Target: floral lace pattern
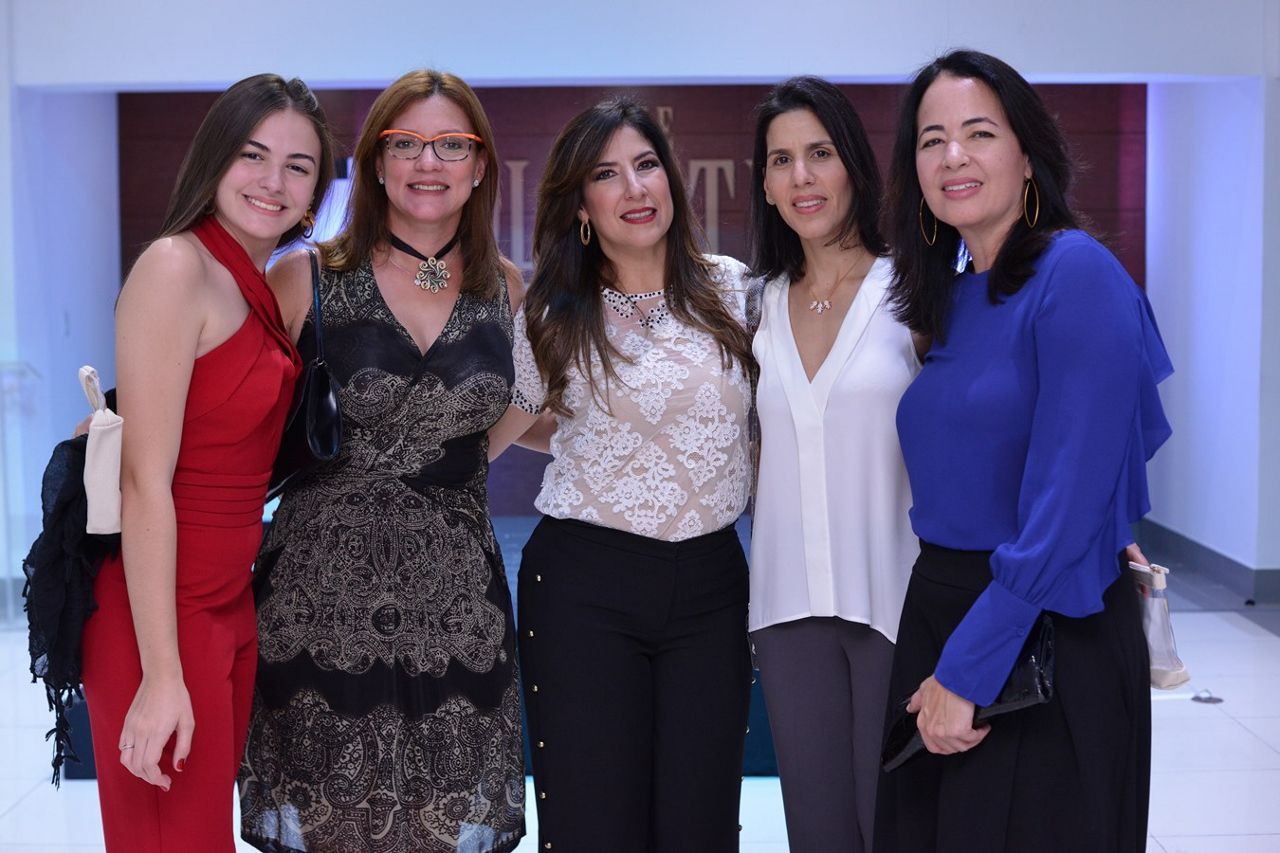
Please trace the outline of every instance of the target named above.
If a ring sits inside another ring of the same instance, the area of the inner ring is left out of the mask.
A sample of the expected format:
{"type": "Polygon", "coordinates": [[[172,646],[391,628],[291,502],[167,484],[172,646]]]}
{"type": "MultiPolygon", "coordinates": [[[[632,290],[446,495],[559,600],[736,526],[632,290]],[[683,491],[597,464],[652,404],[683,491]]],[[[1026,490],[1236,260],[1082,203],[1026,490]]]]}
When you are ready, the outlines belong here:
{"type": "MultiPolygon", "coordinates": [[[[591,368],[607,398],[607,407],[592,397],[586,378],[575,370],[564,395],[573,417],[559,417],[550,445],[552,454],[535,507],[549,516],[581,520],[666,541],[677,541],[712,532],[733,523],[745,508],[749,485],[747,410],[751,393],[745,373],[736,362],[726,368],[713,335],[686,326],[670,314],[661,298],[650,293],[631,298],[605,291],[607,337],[625,358],[614,360],[619,380],[606,383],[599,359],[593,356],[591,368]]],[[[532,414],[540,410],[546,391],[525,332],[523,311],[515,320],[513,403],[532,414]]],[[[746,268],[732,258],[716,257],[716,276],[732,316],[745,323],[746,268]]]]}

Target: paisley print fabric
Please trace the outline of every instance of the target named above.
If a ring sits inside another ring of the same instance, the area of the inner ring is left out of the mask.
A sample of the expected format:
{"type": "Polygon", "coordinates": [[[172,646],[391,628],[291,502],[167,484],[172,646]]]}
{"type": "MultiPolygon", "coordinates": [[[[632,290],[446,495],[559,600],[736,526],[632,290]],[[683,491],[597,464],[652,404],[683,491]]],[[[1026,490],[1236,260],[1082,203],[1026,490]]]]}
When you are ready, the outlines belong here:
{"type": "MultiPolygon", "coordinates": [[[[274,851],[508,851],[523,836],[524,774],[511,604],[502,563],[487,512],[487,430],[506,409],[513,379],[512,320],[505,286],[491,300],[462,293],[438,340],[423,355],[382,299],[368,264],[349,274],[326,274],[323,290],[326,357],[342,385],[343,443],[340,454],[285,495],[258,558],[259,671],[249,738],[240,775],[242,835],[260,849],[274,851]]],[[[311,341],[310,318],[300,340],[311,341]]]]}
{"type": "MultiPolygon", "coordinates": [[[[535,507],[547,516],[584,521],[664,541],[682,541],[732,525],[746,507],[751,474],[747,415],[751,392],[748,378],[736,362],[726,368],[714,336],[683,324],[667,310],[661,292],[629,296],[605,289],[605,335],[625,358],[613,360],[620,381],[608,384],[606,406],[592,396],[588,382],[579,370],[571,373],[564,399],[574,416],[559,417],[550,444],[551,459],[535,507]]],[[[523,309],[515,318],[515,383],[511,402],[529,413],[539,413],[546,391],[525,332],[523,309]]],[[[730,257],[715,256],[716,276],[732,315],[744,324],[748,280],[745,266],[730,257]]],[[[598,388],[606,388],[600,359],[594,355],[592,365],[598,388]]]]}

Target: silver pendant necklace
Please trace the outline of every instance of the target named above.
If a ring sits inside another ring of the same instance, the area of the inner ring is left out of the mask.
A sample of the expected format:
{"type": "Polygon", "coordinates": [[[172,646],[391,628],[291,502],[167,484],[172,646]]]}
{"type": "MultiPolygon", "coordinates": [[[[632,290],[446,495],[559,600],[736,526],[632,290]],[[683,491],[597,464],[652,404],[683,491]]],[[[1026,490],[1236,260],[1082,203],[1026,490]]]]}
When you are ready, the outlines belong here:
{"type": "Polygon", "coordinates": [[[435,294],[447,287],[450,275],[443,257],[451,251],[458,242],[459,235],[455,234],[440,250],[430,257],[426,256],[393,234],[388,239],[393,247],[419,260],[419,266],[414,276],[414,282],[420,289],[435,294]]]}

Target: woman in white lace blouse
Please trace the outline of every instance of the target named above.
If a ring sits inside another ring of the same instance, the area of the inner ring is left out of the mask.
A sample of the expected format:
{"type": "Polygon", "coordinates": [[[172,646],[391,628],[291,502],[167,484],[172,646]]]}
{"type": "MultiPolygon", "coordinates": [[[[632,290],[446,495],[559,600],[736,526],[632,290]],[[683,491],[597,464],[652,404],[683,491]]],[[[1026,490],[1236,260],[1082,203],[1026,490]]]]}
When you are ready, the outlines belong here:
{"type": "Polygon", "coordinates": [[[545,515],[524,550],[519,579],[519,640],[539,815],[539,848],[570,851],[737,850],[741,763],[751,676],[745,629],[748,585],[745,559],[733,525],[746,506],[750,474],[747,423],[752,363],[744,324],[745,268],[734,259],[702,255],[698,230],[668,140],[646,110],[629,99],[604,102],[575,117],[555,140],[540,189],[534,240],[535,274],[516,324],[514,405],[491,433],[491,457],[526,431],[543,411],[555,413],[550,462],[535,506],[545,515]]]}

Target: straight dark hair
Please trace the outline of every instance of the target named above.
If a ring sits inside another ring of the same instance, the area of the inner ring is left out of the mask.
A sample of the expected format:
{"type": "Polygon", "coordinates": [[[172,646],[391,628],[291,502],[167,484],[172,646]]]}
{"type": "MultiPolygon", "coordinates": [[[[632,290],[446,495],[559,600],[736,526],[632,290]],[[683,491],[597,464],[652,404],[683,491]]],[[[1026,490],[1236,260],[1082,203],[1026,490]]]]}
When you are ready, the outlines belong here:
{"type": "Polygon", "coordinates": [[[1030,162],[1039,202],[1039,215],[1033,229],[1019,216],[994,259],[988,280],[988,294],[992,305],[1017,292],[1034,273],[1037,261],[1058,230],[1079,227],[1079,218],[1066,200],[1074,172],[1065,137],[1035,90],[1016,70],[993,56],[970,50],[957,50],[941,56],[919,70],[903,98],[890,169],[887,220],[893,250],[894,274],[890,297],[897,318],[914,331],[930,335],[938,341],[944,338],[950,289],[961,239],[957,229],[934,218],[923,198],[916,167],[917,114],[926,90],[942,75],[977,80],[989,88],[1002,105],[1012,131],[1030,162]],[[933,246],[925,240],[926,227],[932,236],[934,221],[937,225],[933,246]]]}
{"type": "Polygon", "coordinates": [[[369,110],[356,145],[347,217],[341,233],[321,246],[327,267],[344,272],[353,270],[369,258],[377,248],[388,245],[390,231],[387,225],[389,202],[384,187],[378,183],[376,162],[384,146],[378,135],[393,126],[392,121],[417,102],[439,94],[459,107],[482,140],[470,156],[487,158],[486,176],[473,191],[463,207],[458,234],[463,260],[463,291],[489,297],[497,293],[499,271],[511,269],[501,256],[493,230],[493,213],[497,203],[500,166],[490,122],[474,90],[464,80],[450,73],[431,69],[418,69],[404,74],[379,94],[369,110]]]}
{"type": "Polygon", "coordinates": [[[614,133],[627,125],[647,139],[665,170],[673,203],[673,216],[666,241],[665,300],[671,315],[690,326],[704,331],[716,338],[726,368],[736,359],[749,374],[755,368],[745,327],[729,312],[713,274],[714,264],[703,256],[701,231],[692,212],[683,179],[666,135],[645,108],[628,96],[598,103],[570,120],[553,144],[539,189],[533,243],[535,270],[525,301],[528,335],[538,368],[547,384],[546,408],[561,415],[573,414],[563,399],[574,364],[587,379],[593,395],[607,406],[605,389],[598,388],[591,367],[594,354],[600,358],[606,383],[618,379],[612,359],[625,357],[607,340],[601,288],[616,282],[615,272],[595,237],[585,246],[580,242],[578,216],[588,178],[614,133]]]}
{"type": "Polygon", "coordinates": [[[767,161],[767,133],[773,120],[784,113],[802,109],[810,110],[826,130],[848,175],[853,200],[841,228],[829,245],[851,248],[860,244],[875,257],[886,255],[888,248],[880,230],[882,187],[880,171],[861,119],[852,104],[840,89],[826,80],[812,76],[798,76],[778,84],[757,108],[752,167],[750,222],[751,267],[754,276],[773,278],[785,272],[793,281],[804,275],[804,252],[799,238],[774,207],[766,201],[763,182],[767,161]]]}
{"type": "MultiPolygon", "coordinates": [[[[321,155],[310,211],[317,212],[334,177],[335,145],[323,108],[308,85],[296,77],[287,81],[275,74],[259,74],[236,82],[217,98],[202,122],[184,158],[158,237],[168,237],[187,230],[212,212],[217,186],[257,126],[273,113],[291,109],[309,119],[319,139],[321,155]]],[[[284,246],[302,236],[305,226],[300,222],[281,236],[277,246],[284,246]]]]}

